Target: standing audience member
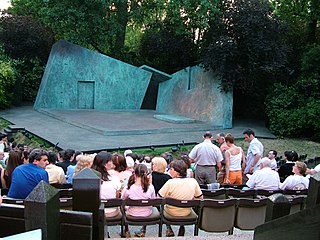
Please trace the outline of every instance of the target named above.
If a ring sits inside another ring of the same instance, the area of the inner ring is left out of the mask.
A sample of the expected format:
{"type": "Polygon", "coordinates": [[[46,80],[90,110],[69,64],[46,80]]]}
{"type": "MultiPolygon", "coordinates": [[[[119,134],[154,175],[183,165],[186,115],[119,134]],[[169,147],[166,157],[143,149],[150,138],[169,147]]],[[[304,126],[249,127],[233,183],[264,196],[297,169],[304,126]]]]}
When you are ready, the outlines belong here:
{"type": "Polygon", "coordinates": [[[281,165],[278,170],[278,172],[280,179],[281,182],[285,182],[284,181],[288,176],[293,175],[293,173],[292,171],[296,161],[298,160],[298,156],[297,152],[293,151],[285,151],[284,154],[286,162],[286,163],[281,165]]]}
{"type": "Polygon", "coordinates": [[[268,154],[268,158],[270,159],[271,163],[271,168],[272,170],[276,170],[277,168],[277,163],[276,159],[277,155],[277,151],[275,150],[270,150],[268,154]]]}
{"type": "Polygon", "coordinates": [[[255,139],[255,134],[252,129],[248,129],[243,132],[244,138],[246,142],[250,143],[249,146],[247,153],[246,162],[246,167],[243,174],[252,173],[256,170],[259,169],[259,161],[263,156],[263,154],[264,148],[261,142],[256,138],[255,139]]]}
{"type": "MultiPolygon", "coordinates": [[[[148,176],[148,171],[147,166],[143,164],[139,164],[135,170],[134,175],[130,176],[127,187],[123,190],[122,195],[122,199],[126,199],[129,198],[134,200],[137,199],[152,199],[156,197],[154,187],[151,183],[148,176]]],[[[153,211],[151,206],[149,207],[139,207],[131,206],[126,209],[128,215],[136,217],[147,217],[151,215],[153,211]]],[[[144,237],[146,229],[144,225],[140,231],[134,234],[138,237],[144,237]]],[[[129,225],[125,225],[125,237],[130,239],[131,235],[128,226],[129,225]]]]}
{"type": "Polygon", "coordinates": [[[294,175],[291,175],[286,178],[284,182],[280,184],[280,189],[285,190],[300,190],[307,189],[309,185],[309,179],[304,176],[306,172],[307,167],[306,164],[300,161],[296,161],[292,171],[293,171],[294,175]]]}
{"type": "Polygon", "coordinates": [[[2,188],[7,189],[9,189],[11,185],[12,180],[12,176],[14,169],[22,164],[22,160],[21,153],[22,152],[18,151],[11,150],[9,153],[9,157],[7,163],[6,169],[2,170],[1,173],[1,182],[2,188]]]}
{"type": "Polygon", "coordinates": [[[12,180],[10,188],[8,193],[8,197],[21,199],[25,199],[41,180],[43,180],[48,183],[49,183],[48,173],[45,170],[46,166],[48,163],[48,155],[47,151],[35,149],[30,153],[29,158],[29,164],[23,164],[19,166],[13,171],[12,176],[12,180]]]}
{"type": "Polygon", "coordinates": [[[48,155],[48,163],[49,163],[46,167],[46,171],[48,172],[49,180],[49,182],[50,184],[55,183],[62,184],[66,183],[66,179],[65,174],[62,168],[55,165],[57,162],[57,157],[56,153],[52,152],[49,152],[48,155]]]}
{"type": "Polygon", "coordinates": [[[242,170],[244,170],[246,161],[245,160],[245,156],[243,151],[241,147],[236,146],[234,143],[234,138],[231,134],[227,134],[225,137],[226,144],[228,145],[229,149],[225,151],[226,172],[225,183],[230,184],[242,184],[242,170]]]}
{"type": "Polygon", "coordinates": [[[193,148],[189,154],[190,161],[196,163],[195,176],[196,181],[200,184],[208,184],[216,182],[216,165],[221,170],[221,162],[223,159],[222,154],[219,148],[212,143],[212,134],[208,131],[203,135],[204,141],[198,144],[193,148]]]}
{"type": "Polygon", "coordinates": [[[276,171],[272,170],[270,161],[267,157],[263,157],[265,158],[262,158],[259,166],[260,166],[260,170],[255,171],[251,177],[249,179],[246,184],[249,188],[253,189],[272,190],[277,190],[279,189],[280,181],[279,176],[276,171]]]}
{"type": "MultiPolygon", "coordinates": [[[[194,178],[186,178],[187,170],[187,166],[184,161],[180,160],[175,160],[170,163],[170,169],[169,171],[172,178],[167,181],[159,191],[158,194],[161,197],[166,198],[168,197],[181,200],[185,200],[202,199],[202,192],[198,183],[194,178]]],[[[172,206],[165,205],[164,210],[168,215],[180,217],[187,216],[191,213],[192,208],[180,208],[172,206]]],[[[170,225],[167,224],[166,237],[171,237],[175,235],[170,225]]],[[[185,229],[184,226],[180,226],[178,236],[184,236],[185,229]]]]}
{"type": "Polygon", "coordinates": [[[222,154],[224,160],[222,162],[221,160],[221,165],[222,165],[220,170],[217,175],[217,181],[219,184],[223,184],[225,179],[226,172],[225,165],[225,151],[229,148],[225,141],[225,134],[223,133],[218,133],[216,136],[216,141],[219,145],[220,150],[222,154]]]}
{"type": "Polygon", "coordinates": [[[75,165],[76,163],[77,162],[73,161],[75,156],[75,150],[71,149],[66,149],[63,154],[63,161],[61,162],[56,163],[56,165],[60,167],[64,170],[64,171],[66,175],[67,169],[67,167],[70,165],[75,165]]]}

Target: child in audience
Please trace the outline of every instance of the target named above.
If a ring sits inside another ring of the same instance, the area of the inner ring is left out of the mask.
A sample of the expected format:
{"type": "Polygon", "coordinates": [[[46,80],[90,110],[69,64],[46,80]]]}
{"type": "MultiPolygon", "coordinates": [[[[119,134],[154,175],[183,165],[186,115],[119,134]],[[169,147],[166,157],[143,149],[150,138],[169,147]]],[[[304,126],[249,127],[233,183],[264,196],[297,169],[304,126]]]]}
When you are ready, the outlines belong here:
{"type": "MultiPolygon", "coordinates": [[[[130,176],[127,187],[123,190],[122,195],[122,199],[128,199],[126,198],[135,199],[151,199],[156,197],[155,192],[154,186],[150,182],[148,175],[148,171],[147,167],[143,164],[139,164],[135,170],[134,175],[130,176]]],[[[140,217],[146,217],[152,215],[152,207],[133,207],[133,206],[126,209],[128,215],[140,217]]],[[[141,231],[135,233],[137,237],[145,237],[145,225],[141,231]]],[[[130,239],[131,235],[127,224],[125,227],[125,237],[130,239]]]]}

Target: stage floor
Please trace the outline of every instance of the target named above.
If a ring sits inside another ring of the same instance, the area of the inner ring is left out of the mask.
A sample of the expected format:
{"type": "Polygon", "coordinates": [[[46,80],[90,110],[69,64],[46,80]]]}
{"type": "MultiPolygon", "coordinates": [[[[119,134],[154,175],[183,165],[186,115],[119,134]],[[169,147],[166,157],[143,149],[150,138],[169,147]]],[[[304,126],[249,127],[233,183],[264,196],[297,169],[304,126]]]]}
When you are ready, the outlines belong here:
{"type": "Polygon", "coordinates": [[[208,130],[215,134],[221,132],[230,132],[237,138],[242,138],[242,132],[247,128],[252,128],[255,132],[257,137],[268,138],[272,138],[276,137],[265,128],[263,123],[255,121],[237,121],[233,123],[233,128],[223,130],[218,126],[212,126],[202,122],[184,123],[176,123],[160,120],[153,117],[157,113],[151,110],[129,111],[106,111],[84,110],[53,110],[43,109],[40,111],[33,110],[32,106],[23,106],[0,111],[0,117],[1,117],[11,122],[15,128],[23,128],[28,131],[47,140],[53,144],[58,144],[58,147],[65,149],[70,148],[81,151],[98,151],[104,149],[111,150],[155,146],[171,145],[185,143],[185,144],[201,142],[203,133],[208,130]]]}

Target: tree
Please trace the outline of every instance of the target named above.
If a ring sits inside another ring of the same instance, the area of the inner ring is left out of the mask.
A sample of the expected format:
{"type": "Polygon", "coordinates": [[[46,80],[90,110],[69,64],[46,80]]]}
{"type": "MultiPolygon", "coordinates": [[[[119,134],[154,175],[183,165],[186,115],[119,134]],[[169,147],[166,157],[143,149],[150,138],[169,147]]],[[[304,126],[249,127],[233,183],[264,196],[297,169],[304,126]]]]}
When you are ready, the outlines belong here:
{"type": "Polygon", "coordinates": [[[5,108],[10,106],[13,99],[13,89],[16,79],[16,74],[13,66],[15,61],[6,56],[5,54],[2,46],[0,46],[0,108],[4,109],[5,108]]]}
{"type": "Polygon", "coordinates": [[[301,66],[301,59],[305,52],[307,51],[310,44],[319,43],[319,31],[320,9],[320,0],[276,0],[272,0],[271,3],[274,9],[274,12],[278,17],[287,22],[288,26],[288,30],[286,34],[286,42],[292,50],[291,54],[289,56],[289,66],[291,70],[295,72],[296,80],[301,72],[300,68],[301,66]]]}
{"type": "Polygon", "coordinates": [[[286,67],[288,49],[282,38],[285,30],[286,26],[273,15],[270,7],[267,1],[253,0],[227,0],[223,7],[223,13],[218,22],[213,22],[210,30],[205,37],[207,45],[203,52],[203,59],[202,61],[206,69],[213,69],[216,74],[221,78],[221,86],[222,90],[227,91],[234,89],[234,99],[236,110],[250,116],[262,116],[263,110],[258,108],[263,105],[266,90],[266,86],[281,76],[286,67]]]}
{"type": "Polygon", "coordinates": [[[295,25],[303,25],[307,30],[306,35],[307,33],[307,40],[309,44],[315,43],[316,41],[317,26],[320,19],[320,0],[272,0],[271,2],[275,10],[275,13],[283,19],[286,19],[290,24],[295,25]]]}
{"type": "Polygon", "coordinates": [[[51,32],[46,29],[31,17],[25,16],[8,16],[0,18],[0,41],[3,45],[6,53],[9,56],[13,59],[32,59],[36,58],[41,59],[43,65],[45,64],[49,55],[50,50],[53,43],[53,37],[51,32]]]}

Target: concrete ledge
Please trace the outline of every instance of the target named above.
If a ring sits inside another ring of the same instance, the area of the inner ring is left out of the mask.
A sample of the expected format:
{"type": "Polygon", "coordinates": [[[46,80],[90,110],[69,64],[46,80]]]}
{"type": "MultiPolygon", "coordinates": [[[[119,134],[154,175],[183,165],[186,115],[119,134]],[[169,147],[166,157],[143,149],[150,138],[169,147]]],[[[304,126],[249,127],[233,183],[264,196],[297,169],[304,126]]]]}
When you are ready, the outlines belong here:
{"type": "Polygon", "coordinates": [[[153,116],[155,118],[159,120],[166,121],[166,122],[179,123],[184,123],[182,124],[191,123],[195,123],[196,121],[197,120],[185,117],[173,115],[163,115],[157,114],[153,116]]]}

